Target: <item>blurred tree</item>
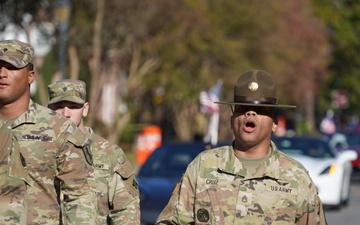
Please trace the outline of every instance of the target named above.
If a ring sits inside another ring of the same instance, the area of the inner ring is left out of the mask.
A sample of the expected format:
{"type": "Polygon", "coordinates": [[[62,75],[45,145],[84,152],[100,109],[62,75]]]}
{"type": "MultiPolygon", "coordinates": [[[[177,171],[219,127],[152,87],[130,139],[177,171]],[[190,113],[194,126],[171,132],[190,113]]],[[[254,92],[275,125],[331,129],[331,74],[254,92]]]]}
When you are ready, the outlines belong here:
{"type": "Polygon", "coordinates": [[[279,19],[275,20],[272,28],[273,32],[268,34],[268,37],[265,37],[263,49],[265,50],[264,54],[268,55],[265,68],[270,68],[277,76],[279,84],[280,90],[279,96],[282,101],[288,98],[298,106],[297,110],[304,118],[311,127],[310,133],[317,133],[315,124],[316,120],[315,116],[318,92],[322,88],[328,74],[327,69],[330,53],[329,44],[327,38],[326,27],[321,21],[312,14],[310,1],[291,1],[283,2],[280,7],[272,1],[272,6],[274,9],[275,13],[279,14],[279,19]]]}
{"type": "Polygon", "coordinates": [[[332,108],[332,98],[331,92],[338,89],[347,90],[349,102],[349,107],[342,109],[336,109],[336,114],[342,114],[342,117],[348,118],[348,119],[340,121],[343,123],[349,122],[349,118],[355,116],[359,117],[360,103],[358,100],[360,97],[360,89],[358,88],[360,85],[360,59],[359,55],[360,49],[360,40],[359,36],[360,32],[360,3],[356,0],[334,0],[330,1],[322,0],[313,0],[314,10],[318,16],[324,20],[327,25],[329,35],[329,39],[333,50],[330,66],[329,64],[330,77],[327,81],[326,85],[328,88],[324,90],[320,103],[323,107],[319,113],[324,116],[327,109],[332,108]]]}
{"type": "MultiPolygon", "coordinates": [[[[140,112],[135,115],[136,120],[146,123],[156,123],[161,124],[165,121],[172,121],[174,128],[179,139],[188,140],[193,139],[193,118],[197,111],[198,95],[201,89],[205,89],[214,83],[221,74],[220,69],[216,69],[219,60],[224,65],[228,64],[229,57],[219,57],[224,54],[235,55],[225,48],[235,50],[224,42],[221,46],[216,43],[218,34],[213,36],[212,28],[207,23],[206,6],[205,2],[198,3],[177,1],[159,1],[155,4],[144,1],[107,1],[105,4],[106,18],[113,18],[103,23],[102,40],[102,50],[107,51],[101,54],[101,65],[105,72],[108,67],[111,60],[118,66],[115,72],[115,77],[124,72],[127,77],[126,94],[127,104],[132,112],[140,112]],[[212,78],[211,74],[216,72],[220,72],[212,78]],[[155,68],[157,68],[155,72],[149,73],[155,68]],[[205,83],[206,87],[200,87],[205,83]],[[157,115],[155,119],[153,115],[157,115]]],[[[83,47],[85,38],[92,30],[84,30],[84,26],[79,22],[73,31],[74,37],[70,40],[83,47]]],[[[91,21],[91,12],[88,19],[84,19],[85,12],[74,21],[91,21]]],[[[85,58],[94,59],[85,48],[77,47],[83,49],[85,58]]],[[[104,72],[96,72],[104,77],[111,74],[104,72]]],[[[102,88],[101,82],[93,82],[93,77],[91,82],[102,88]]],[[[89,8],[78,6],[74,9],[84,10],[89,8]]],[[[100,98],[102,89],[94,92],[100,98]]],[[[75,4],[81,4],[80,0],[75,4]]]]}
{"type": "Polygon", "coordinates": [[[23,24],[23,18],[26,13],[30,13],[31,15],[35,15],[38,8],[41,4],[41,3],[45,1],[37,0],[1,0],[0,3],[0,10],[1,14],[0,19],[0,30],[4,30],[7,24],[12,23],[22,26],[23,24]]]}
{"type": "MultiPolygon", "coordinates": [[[[97,130],[101,129],[106,137],[116,141],[128,124],[156,124],[161,126],[168,139],[190,140],[194,138],[198,115],[198,100],[200,91],[207,90],[221,78],[224,82],[222,90],[222,100],[232,99],[234,82],[239,74],[250,69],[263,69],[274,75],[279,85],[279,97],[282,102],[295,103],[306,119],[313,123],[315,114],[316,96],[327,73],[328,46],[324,26],[319,19],[311,13],[310,0],[294,1],[229,0],[225,1],[209,0],[178,0],[174,1],[162,0],[145,1],[107,0],[77,0],[72,2],[71,28],[69,32],[69,77],[83,79],[88,85],[89,100],[92,106],[87,122],[97,130]]],[[[221,120],[220,137],[231,137],[229,126],[230,109],[222,107],[221,120]]]]}
{"type": "MultiPolygon", "coordinates": [[[[324,24],[312,14],[310,1],[257,1],[252,0],[248,1],[237,2],[229,5],[224,11],[226,15],[214,15],[224,23],[217,29],[227,30],[230,38],[243,43],[242,51],[233,53],[238,54],[247,59],[245,62],[252,68],[264,69],[274,75],[278,83],[279,89],[278,97],[283,102],[290,102],[295,103],[298,107],[297,111],[303,115],[313,128],[315,127],[315,112],[317,93],[327,75],[326,71],[329,54],[330,53],[324,24]]],[[[231,66],[237,71],[241,71],[242,69],[233,65],[231,66]]],[[[221,3],[216,7],[221,9],[225,4],[221,3]]]]}
{"type": "Polygon", "coordinates": [[[54,21],[52,17],[50,1],[44,0],[2,0],[0,3],[0,39],[15,39],[32,44],[35,49],[35,57],[34,62],[36,73],[36,80],[31,89],[32,98],[41,104],[46,104],[48,100],[46,84],[50,81],[49,76],[46,76],[46,71],[42,68],[47,66],[43,64],[46,59],[46,54],[50,51],[51,47],[54,42],[55,30],[53,25],[54,21]]]}

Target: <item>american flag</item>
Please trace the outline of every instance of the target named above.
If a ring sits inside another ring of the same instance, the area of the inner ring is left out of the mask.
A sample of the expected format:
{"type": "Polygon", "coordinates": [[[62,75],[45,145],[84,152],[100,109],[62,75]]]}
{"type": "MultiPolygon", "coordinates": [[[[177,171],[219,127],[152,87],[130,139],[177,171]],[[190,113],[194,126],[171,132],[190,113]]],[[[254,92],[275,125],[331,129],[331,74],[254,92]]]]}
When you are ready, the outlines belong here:
{"type": "Polygon", "coordinates": [[[219,112],[219,105],[213,102],[219,101],[221,88],[222,86],[223,81],[221,80],[219,80],[216,85],[211,88],[210,88],[208,92],[204,91],[200,92],[200,98],[199,96],[200,104],[200,111],[203,113],[208,113],[213,114],[219,112]]]}
{"type": "Polygon", "coordinates": [[[320,124],[320,129],[323,133],[328,134],[332,134],[336,132],[336,126],[333,118],[333,114],[334,114],[332,110],[328,110],[325,117],[322,120],[320,124]]]}

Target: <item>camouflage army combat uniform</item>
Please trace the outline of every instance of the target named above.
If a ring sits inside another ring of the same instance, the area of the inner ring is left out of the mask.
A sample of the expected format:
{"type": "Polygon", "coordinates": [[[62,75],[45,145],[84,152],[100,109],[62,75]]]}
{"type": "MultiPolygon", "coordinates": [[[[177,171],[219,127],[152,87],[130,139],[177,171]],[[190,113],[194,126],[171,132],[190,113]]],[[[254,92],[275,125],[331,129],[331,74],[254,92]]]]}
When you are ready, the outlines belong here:
{"type": "Polygon", "coordinates": [[[93,170],[90,164],[92,159],[85,147],[86,138],[81,131],[70,121],[47,108],[30,101],[28,110],[15,120],[8,122],[19,142],[21,152],[26,162],[26,168],[31,179],[30,187],[27,191],[28,198],[27,213],[27,224],[59,224],[61,219],[59,200],[58,190],[64,197],[65,204],[63,213],[66,220],[65,224],[74,224],[78,225],[83,224],[95,224],[96,218],[96,202],[94,193],[90,189],[87,179],[93,179],[93,170]],[[60,189],[55,191],[54,184],[58,178],[60,189]]]}
{"type": "Polygon", "coordinates": [[[27,185],[29,184],[29,178],[21,160],[19,147],[10,130],[0,121],[0,194],[0,224],[14,225],[25,224],[26,220],[25,205],[25,197],[27,185]]]}
{"type": "Polygon", "coordinates": [[[159,216],[157,224],[226,224],[261,225],[286,225],[290,224],[307,225],[321,225],[326,224],[321,202],[318,197],[315,187],[305,168],[301,164],[285,155],[272,143],[272,150],[267,159],[251,173],[244,167],[234,153],[232,146],[221,147],[200,153],[187,169],[179,185],[173,194],[168,204],[159,216]]]}
{"type": "Polygon", "coordinates": [[[48,107],[63,115],[75,123],[90,141],[90,150],[93,156],[93,164],[95,181],[91,184],[97,196],[98,204],[98,214],[100,224],[133,224],[140,224],[139,193],[133,167],[131,163],[127,158],[121,148],[109,142],[105,139],[95,134],[93,130],[89,127],[85,127],[82,119],[88,115],[83,113],[88,104],[86,101],[86,84],[82,81],[65,79],[48,85],[49,97],[48,107]],[[64,112],[66,107],[70,112],[77,111],[73,114],[64,112]],[[75,104],[80,107],[74,107],[75,104]]]}
{"type": "Polygon", "coordinates": [[[95,176],[96,191],[98,199],[99,215],[100,219],[99,220],[100,224],[140,224],[139,194],[136,180],[135,179],[134,169],[130,161],[126,157],[123,151],[120,147],[111,144],[103,138],[95,134],[90,127],[86,127],[86,135],[91,141],[91,151],[93,155],[93,165],[95,176]]]}

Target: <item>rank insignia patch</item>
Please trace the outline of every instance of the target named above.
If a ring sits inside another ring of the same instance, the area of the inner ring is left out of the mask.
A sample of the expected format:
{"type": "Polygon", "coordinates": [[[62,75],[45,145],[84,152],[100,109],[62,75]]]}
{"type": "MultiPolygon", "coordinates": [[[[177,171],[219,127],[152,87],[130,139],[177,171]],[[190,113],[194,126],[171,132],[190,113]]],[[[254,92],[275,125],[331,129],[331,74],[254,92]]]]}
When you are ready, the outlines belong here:
{"type": "Polygon", "coordinates": [[[201,222],[208,222],[209,220],[209,214],[208,210],[207,210],[203,208],[202,208],[198,210],[197,213],[197,219],[201,222]]]}

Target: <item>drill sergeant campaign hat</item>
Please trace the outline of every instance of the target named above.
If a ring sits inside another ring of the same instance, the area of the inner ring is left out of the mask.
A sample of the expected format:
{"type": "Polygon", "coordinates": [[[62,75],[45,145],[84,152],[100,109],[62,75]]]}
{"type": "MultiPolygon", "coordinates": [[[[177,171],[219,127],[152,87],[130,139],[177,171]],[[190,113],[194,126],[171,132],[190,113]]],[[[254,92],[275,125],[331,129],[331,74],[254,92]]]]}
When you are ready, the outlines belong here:
{"type": "Polygon", "coordinates": [[[33,64],[34,54],[34,50],[32,46],[26,43],[16,40],[2,40],[4,41],[0,41],[0,60],[4,61],[11,64],[12,65],[17,68],[22,68],[26,66],[30,63],[33,64]]]}
{"type": "Polygon", "coordinates": [[[275,83],[270,74],[264,71],[260,70],[250,70],[241,75],[237,80],[234,89],[234,97],[233,101],[227,102],[214,102],[220,104],[237,105],[252,106],[275,107],[290,108],[297,108],[293,105],[282,105],[277,103],[276,92],[276,87],[275,83]]]}
{"type": "Polygon", "coordinates": [[[79,104],[84,104],[86,101],[86,85],[83,81],[79,80],[74,80],[67,79],[59,81],[58,81],[52,84],[48,85],[49,99],[48,105],[49,105],[63,101],[67,101],[79,104]]]}

